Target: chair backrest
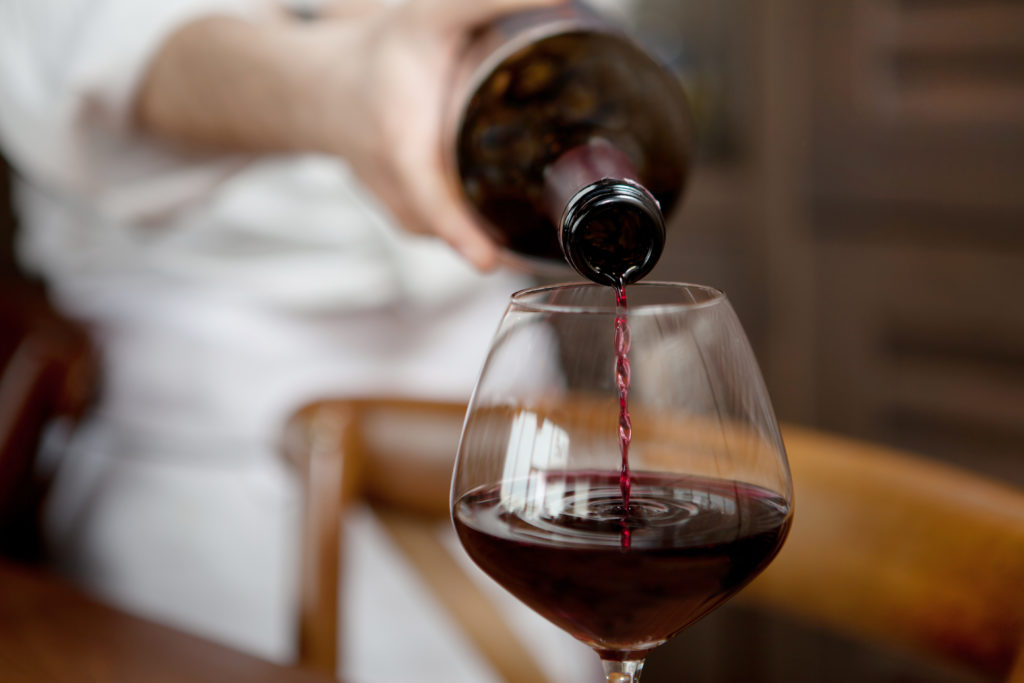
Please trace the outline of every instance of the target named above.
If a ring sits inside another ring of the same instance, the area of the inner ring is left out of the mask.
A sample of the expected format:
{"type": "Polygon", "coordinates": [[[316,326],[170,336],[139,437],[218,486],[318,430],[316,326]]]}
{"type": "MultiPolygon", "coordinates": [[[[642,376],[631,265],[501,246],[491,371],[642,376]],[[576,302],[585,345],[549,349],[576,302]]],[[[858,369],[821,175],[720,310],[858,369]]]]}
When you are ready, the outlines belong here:
{"type": "Polygon", "coordinates": [[[357,501],[369,502],[399,551],[405,556],[461,631],[505,681],[547,681],[532,657],[491,602],[451,556],[438,534],[438,525],[448,520],[448,497],[452,468],[465,411],[465,404],[383,399],[324,401],[303,408],[287,423],[283,452],[300,474],[305,491],[299,633],[299,655],[301,665],[334,674],[338,666],[340,541],[343,532],[342,517],[347,506],[357,501]]]}
{"type": "Polygon", "coordinates": [[[740,595],[847,633],[953,664],[997,680],[1024,680],[1024,661],[1020,660],[1024,636],[1024,491],[934,461],[891,449],[793,427],[782,429],[795,486],[795,516],[790,536],[775,562],[740,595]]]}
{"type": "Polygon", "coordinates": [[[38,559],[39,551],[36,517],[47,482],[37,476],[35,465],[46,427],[56,419],[75,421],[84,413],[95,393],[98,362],[88,336],[82,328],[58,314],[50,305],[41,288],[14,275],[0,278],[0,554],[25,559],[38,559]]]}
{"type": "MultiPolygon", "coordinates": [[[[744,598],[892,648],[912,650],[929,658],[966,667],[990,678],[1018,681],[1024,670],[1018,655],[1024,634],[1024,492],[918,457],[805,429],[789,427],[783,429],[796,490],[796,512],[790,536],[775,562],[740,595],[744,598]]],[[[506,681],[544,680],[508,630],[437,541],[436,524],[447,516],[449,480],[465,406],[460,404],[379,400],[321,401],[302,410],[288,423],[285,452],[303,475],[306,489],[300,648],[303,663],[333,673],[336,663],[340,517],[346,505],[361,498],[373,502],[399,545],[506,681]],[[521,658],[530,672],[516,667],[521,658]]]]}
{"type": "Polygon", "coordinates": [[[15,256],[15,217],[11,202],[10,169],[0,154],[0,555],[26,560],[42,559],[37,513],[48,482],[38,477],[35,465],[45,429],[55,418],[77,419],[89,404],[95,388],[96,358],[86,332],[56,312],[50,304],[41,285],[28,280],[17,266],[15,256]]]}

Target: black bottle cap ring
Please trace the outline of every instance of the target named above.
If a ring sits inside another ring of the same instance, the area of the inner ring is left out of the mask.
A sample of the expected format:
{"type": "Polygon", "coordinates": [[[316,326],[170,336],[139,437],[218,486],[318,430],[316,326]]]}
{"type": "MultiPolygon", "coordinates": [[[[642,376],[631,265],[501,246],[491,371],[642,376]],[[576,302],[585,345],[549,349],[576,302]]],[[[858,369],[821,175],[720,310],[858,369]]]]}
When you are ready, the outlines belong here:
{"type": "Polygon", "coordinates": [[[662,253],[666,237],[666,227],[659,203],[647,189],[634,181],[618,178],[604,178],[588,185],[576,192],[566,205],[560,221],[559,242],[568,264],[581,275],[593,281],[614,286],[634,282],[644,277],[654,268],[662,253]],[[595,235],[596,225],[608,231],[607,221],[595,220],[599,216],[615,211],[624,217],[630,214],[640,219],[642,231],[633,226],[632,238],[641,243],[630,245],[623,250],[616,248],[614,240],[620,230],[630,229],[628,225],[611,226],[616,235],[595,235]]]}

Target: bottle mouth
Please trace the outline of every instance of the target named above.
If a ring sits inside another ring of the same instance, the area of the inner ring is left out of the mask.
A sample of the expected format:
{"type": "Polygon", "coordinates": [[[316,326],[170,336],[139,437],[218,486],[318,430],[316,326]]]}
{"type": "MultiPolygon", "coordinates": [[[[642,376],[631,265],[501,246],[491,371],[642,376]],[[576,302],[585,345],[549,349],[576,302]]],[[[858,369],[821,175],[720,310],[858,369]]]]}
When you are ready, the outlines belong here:
{"type": "MultiPolygon", "coordinates": [[[[620,312],[615,295],[606,287],[592,283],[573,282],[535,287],[516,292],[511,298],[512,305],[518,310],[551,314],[590,314],[614,316],[620,312]]],[[[676,314],[725,304],[727,299],[723,292],[712,287],[694,284],[652,281],[637,283],[629,292],[629,315],[631,319],[651,315],[676,314]]]]}
{"type": "Polygon", "coordinates": [[[627,179],[604,178],[580,189],[567,204],[560,221],[559,240],[566,259],[572,268],[589,280],[612,286],[619,286],[635,282],[648,274],[658,262],[664,246],[666,231],[664,218],[657,200],[642,185],[627,179]]]}

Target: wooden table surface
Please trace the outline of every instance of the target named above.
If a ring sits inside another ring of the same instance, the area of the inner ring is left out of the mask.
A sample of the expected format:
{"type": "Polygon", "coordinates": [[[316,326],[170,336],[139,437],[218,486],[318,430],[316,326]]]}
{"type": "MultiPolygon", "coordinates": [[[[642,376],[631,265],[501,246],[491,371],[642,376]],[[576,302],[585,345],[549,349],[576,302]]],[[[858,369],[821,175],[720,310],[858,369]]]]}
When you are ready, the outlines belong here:
{"type": "Polygon", "coordinates": [[[111,681],[137,683],[167,683],[183,681],[306,683],[325,683],[335,679],[296,669],[278,666],[242,653],[112,609],[90,599],[62,581],[34,568],[27,568],[0,560],[0,681],[7,683],[73,682],[86,683],[111,681]]]}

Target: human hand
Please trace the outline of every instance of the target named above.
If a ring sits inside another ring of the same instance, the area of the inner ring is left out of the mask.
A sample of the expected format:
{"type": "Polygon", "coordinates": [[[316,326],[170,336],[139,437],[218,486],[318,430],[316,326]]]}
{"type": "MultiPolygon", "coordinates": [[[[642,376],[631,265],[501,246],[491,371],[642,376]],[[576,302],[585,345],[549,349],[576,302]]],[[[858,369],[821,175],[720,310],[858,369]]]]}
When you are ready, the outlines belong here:
{"type": "Polygon", "coordinates": [[[440,236],[482,271],[496,266],[498,250],[468,209],[445,166],[441,138],[447,81],[470,31],[505,12],[561,3],[566,0],[411,0],[399,5],[385,5],[376,0],[353,0],[329,4],[318,22],[297,21],[281,11],[252,20],[213,15],[187,23],[164,41],[140,82],[133,109],[140,130],[172,142],[205,149],[265,153],[320,152],[345,158],[358,176],[408,230],[440,236]]]}
{"type": "Polygon", "coordinates": [[[346,47],[335,54],[338,61],[326,75],[328,87],[323,89],[324,148],[346,158],[354,171],[403,226],[412,232],[434,234],[442,238],[481,271],[496,266],[499,251],[474,218],[445,166],[441,139],[447,80],[469,31],[501,14],[530,7],[559,4],[565,0],[412,0],[396,6],[362,6],[358,16],[347,13],[336,20],[339,30],[345,31],[349,40],[337,42],[346,47]]]}

